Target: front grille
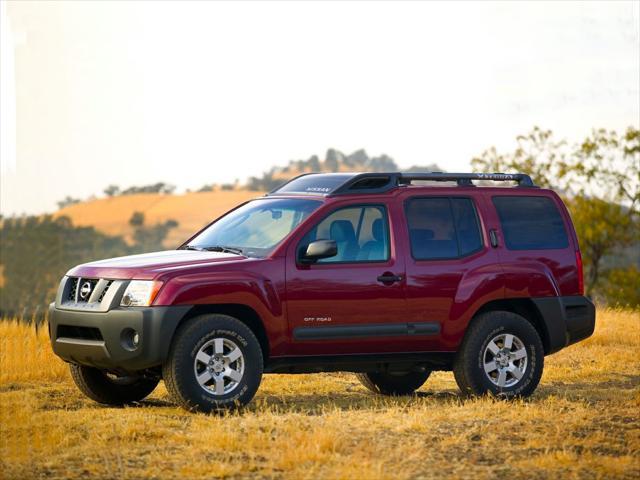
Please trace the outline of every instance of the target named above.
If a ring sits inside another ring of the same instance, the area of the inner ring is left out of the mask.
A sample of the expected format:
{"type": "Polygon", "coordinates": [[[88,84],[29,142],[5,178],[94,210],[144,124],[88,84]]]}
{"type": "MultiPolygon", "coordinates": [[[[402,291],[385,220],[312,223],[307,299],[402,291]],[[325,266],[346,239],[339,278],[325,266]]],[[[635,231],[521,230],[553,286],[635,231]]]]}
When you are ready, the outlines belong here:
{"type": "Polygon", "coordinates": [[[78,288],[79,278],[72,278],[71,281],[71,287],[69,290],[69,292],[67,300],[75,302],[77,289],[78,288]]]}
{"type": "Polygon", "coordinates": [[[70,284],[66,300],[67,302],[80,303],[88,303],[90,299],[93,295],[96,288],[100,289],[97,299],[90,303],[100,303],[104,299],[107,292],[113,283],[113,280],[104,280],[75,277],[70,278],[70,284]]]}
{"type": "Polygon", "coordinates": [[[103,300],[107,292],[111,286],[113,282],[112,280],[109,280],[106,285],[103,289],[97,301],[99,304],[103,300]]]}
{"type": "Polygon", "coordinates": [[[64,325],[58,325],[57,329],[57,333],[56,337],[59,338],[63,337],[68,338],[90,340],[103,340],[102,334],[98,328],[91,327],[87,327],[64,325]]]}

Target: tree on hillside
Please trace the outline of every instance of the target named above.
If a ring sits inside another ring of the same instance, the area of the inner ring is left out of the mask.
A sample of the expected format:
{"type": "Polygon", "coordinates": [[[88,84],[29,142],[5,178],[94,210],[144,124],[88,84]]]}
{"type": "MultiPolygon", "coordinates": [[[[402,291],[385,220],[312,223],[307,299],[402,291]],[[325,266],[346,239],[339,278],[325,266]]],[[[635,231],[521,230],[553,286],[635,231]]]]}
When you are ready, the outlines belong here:
{"type": "MultiPolygon", "coordinates": [[[[606,280],[602,286],[602,267],[617,253],[640,242],[640,220],[637,212],[640,201],[640,130],[631,126],[622,134],[602,129],[594,131],[577,145],[570,145],[564,141],[555,139],[552,132],[535,127],[529,134],[517,137],[517,146],[513,152],[500,153],[494,148],[490,148],[471,161],[474,171],[491,172],[520,172],[529,174],[538,185],[555,189],[561,194],[571,211],[585,261],[587,292],[591,294],[615,291],[607,284],[624,275],[616,268],[609,269],[606,280]]],[[[640,277],[635,277],[635,284],[640,292],[640,277]]]]}
{"type": "Polygon", "coordinates": [[[135,211],[132,215],[129,221],[130,225],[135,228],[143,226],[145,220],[145,216],[143,212],[135,211]]]}
{"type": "Polygon", "coordinates": [[[104,194],[110,197],[116,196],[120,193],[120,189],[119,186],[115,185],[112,184],[105,188],[103,192],[104,192],[104,194]]]}
{"type": "Polygon", "coordinates": [[[82,199],[75,198],[68,196],[67,196],[62,200],[57,202],[58,208],[62,209],[68,206],[80,203],[82,199]]]}
{"type": "Polygon", "coordinates": [[[128,223],[133,227],[134,252],[141,253],[163,249],[163,243],[167,236],[170,230],[178,226],[178,222],[174,220],[168,220],[164,222],[149,226],[145,225],[145,216],[143,212],[134,212],[128,223]]]}
{"type": "Polygon", "coordinates": [[[175,191],[175,186],[162,182],[158,182],[158,183],[141,186],[132,186],[120,192],[121,195],[127,195],[143,193],[153,193],[170,194],[175,191]]]}
{"type": "Polygon", "coordinates": [[[369,161],[369,157],[364,149],[359,149],[344,158],[343,163],[348,167],[354,168],[360,166],[365,165],[369,161]]]}
{"type": "Polygon", "coordinates": [[[640,130],[630,126],[624,134],[619,135],[614,131],[596,130],[579,145],[571,161],[565,165],[560,173],[566,184],[577,178],[578,193],[589,195],[597,194],[610,201],[623,204],[627,207],[630,215],[637,214],[640,201],[640,130]]]}
{"type": "Polygon", "coordinates": [[[330,172],[337,172],[342,162],[343,156],[336,150],[331,148],[326,151],[324,164],[325,168],[330,172]]]}
{"type": "Polygon", "coordinates": [[[407,169],[403,169],[403,172],[413,173],[418,172],[443,172],[444,170],[440,168],[437,164],[433,163],[425,166],[415,165],[407,169]]]}
{"type": "MultiPolygon", "coordinates": [[[[389,172],[398,171],[399,167],[391,157],[385,154],[375,157],[369,157],[364,149],[359,149],[346,156],[342,152],[330,147],[326,152],[324,160],[320,160],[315,154],[307,160],[292,160],[286,167],[274,167],[259,177],[250,177],[247,183],[248,190],[256,190],[269,191],[278,187],[286,180],[303,173],[314,172],[364,171],[379,172],[389,172]]],[[[413,172],[418,171],[444,171],[434,164],[424,167],[414,166],[403,171],[413,172]]]]}
{"type": "Polygon", "coordinates": [[[382,154],[381,156],[371,158],[369,165],[370,169],[374,171],[379,171],[383,172],[388,171],[394,171],[398,169],[398,167],[394,160],[386,154],[382,154]]]}
{"type": "Polygon", "coordinates": [[[317,155],[312,155],[307,162],[308,165],[311,171],[319,171],[321,167],[320,161],[317,155]]]}
{"type": "Polygon", "coordinates": [[[638,241],[638,223],[634,216],[630,215],[630,211],[619,204],[603,200],[599,198],[577,195],[566,199],[580,243],[586,269],[586,279],[587,291],[591,294],[600,281],[602,264],[605,257],[626,246],[632,245],[638,241]]]}
{"type": "Polygon", "coordinates": [[[3,275],[3,284],[0,290],[0,311],[3,315],[28,316],[33,314],[40,315],[44,313],[48,304],[54,300],[56,290],[63,275],[73,266],[93,260],[124,255],[130,253],[130,248],[121,237],[106,235],[96,231],[93,227],[75,227],[68,217],[60,217],[55,219],[51,216],[37,217],[4,218],[0,224],[0,237],[2,245],[0,252],[0,263],[3,275]]]}

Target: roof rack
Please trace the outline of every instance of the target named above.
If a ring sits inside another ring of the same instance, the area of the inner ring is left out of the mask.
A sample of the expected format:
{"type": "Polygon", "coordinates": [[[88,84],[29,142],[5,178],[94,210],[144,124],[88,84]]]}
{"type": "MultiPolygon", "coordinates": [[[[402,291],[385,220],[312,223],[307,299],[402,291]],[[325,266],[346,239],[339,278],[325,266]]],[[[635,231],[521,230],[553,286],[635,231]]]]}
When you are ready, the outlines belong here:
{"type": "Polygon", "coordinates": [[[436,172],[412,173],[395,172],[389,173],[309,173],[300,175],[296,177],[270,192],[266,195],[284,194],[319,195],[333,196],[346,194],[383,193],[405,185],[409,185],[414,181],[456,182],[458,186],[474,186],[473,181],[511,181],[516,182],[518,187],[536,187],[529,175],[520,173],[513,174],[499,173],[458,173],[436,172]]]}
{"type": "Polygon", "coordinates": [[[457,173],[435,172],[427,173],[400,173],[400,184],[410,184],[413,180],[440,181],[454,181],[461,186],[473,186],[472,180],[507,181],[513,181],[522,187],[536,187],[529,175],[520,173],[511,174],[499,173],[457,173]]]}

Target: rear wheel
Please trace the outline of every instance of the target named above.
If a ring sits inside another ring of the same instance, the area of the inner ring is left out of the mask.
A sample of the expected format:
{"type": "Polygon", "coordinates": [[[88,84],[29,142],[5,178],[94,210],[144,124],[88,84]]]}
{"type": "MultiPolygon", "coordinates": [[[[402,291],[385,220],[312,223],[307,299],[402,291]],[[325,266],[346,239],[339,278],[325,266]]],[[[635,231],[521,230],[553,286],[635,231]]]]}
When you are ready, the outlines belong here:
{"type": "Polygon", "coordinates": [[[533,393],[539,382],[543,371],[544,351],[540,336],[531,323],[521,316],[510,312],[496,311],[486,313],[476,318],[468,330],[455,360],[454,375],[457,383],[464,394],[482,395],[487,393],[502,397],[526,397],[533,393]]]}
{"type": "Polygon", "coordinates": [[[117,376],[95,368],[80,365],[70,364],[70,371],[73,379],[80,391],[93,400],[101,404],[114,405],[123,405],[139,401],[143,399],[153,392],[159,382],[158,379],[132,375],[133,376],[117,376]]]}
{"type": "Polygon", "coordinates": [[[430,370],[423,372],[383,373],[376,372],[358,373],[355,375],[365,387],[371,391],[378,394],[397,396],[400,395],[408,395],[412,394],[425,383],[430,374],[430,370]]]}
{"type": "Polygon", "coordinates": [[[188,321],[176,334],[167,361],[163,366],[163,378],[168,391],[175,401],[188,410],[207,412],[218,410],[230,410],[247,404],[254,396],[259,386],[263,370],[263,360],[261,347],[253,332],[243,323],[235,318],[226,315],[215,314],[196,317],[188,321]]]}

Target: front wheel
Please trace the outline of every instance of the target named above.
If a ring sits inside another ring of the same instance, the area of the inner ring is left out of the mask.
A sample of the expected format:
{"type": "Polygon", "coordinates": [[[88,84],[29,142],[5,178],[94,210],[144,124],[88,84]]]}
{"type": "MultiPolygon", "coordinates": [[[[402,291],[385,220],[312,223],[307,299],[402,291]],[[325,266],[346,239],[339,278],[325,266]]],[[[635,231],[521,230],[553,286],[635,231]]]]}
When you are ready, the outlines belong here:
{"type": "Polygon", "coordinates": [[[355,375],[363,385],[372,392],[379,394],[395,396],[402,395],[411,395],[426,382],[430,374],[430,370],[423,372],[409,372],[397,373],[393,372],[387,373],[376,372],[358,373],[355,375]]]}
{"type": "Polygon", "coordinates": [[[109,405],[124,405],[139,401],[143,399],[153,392],[159,382],[159,379],[140,376],[116,376],[95,368],[73,364],[70,364],[70,371],[72,378],[77,386],[86,396],[99,403],[109,405]]]}
{"type": "Polygon", "coordinates": [[[254,333],[243,323],[237,319],[226,315],[215,314],[194,317],[181,327],[175,337],[167,360],[163,367],[163,378],[168,391],[175,401],[188,410],[206,412],[217,410],[230,410],[247,404],[253,397],[258,389],[263,371],[263,360],[261,347],[254,333]]]}
{"type": "Polygon", "coordinates": [[[495,396],[508,398],[529,396],[534,392],[542,375],[544,359],[544,350],[540,336],[532,324],[520,315],[504,311],[487,312],[474,319],[457,354],[454,366],[454,375],[457,383],[464,394],[481,395],[488,393],[495,396]]]}

